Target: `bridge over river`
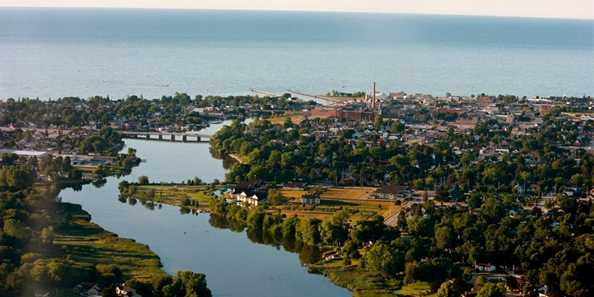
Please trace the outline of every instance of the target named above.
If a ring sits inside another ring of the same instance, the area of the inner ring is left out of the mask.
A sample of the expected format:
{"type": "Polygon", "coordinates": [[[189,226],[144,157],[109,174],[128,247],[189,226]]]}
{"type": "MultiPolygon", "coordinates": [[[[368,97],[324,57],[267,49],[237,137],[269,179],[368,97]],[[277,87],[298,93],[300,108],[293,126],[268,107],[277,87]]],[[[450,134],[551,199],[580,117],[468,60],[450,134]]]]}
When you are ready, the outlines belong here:
{"type": "Polygon", "coordinates": [[[180,142],[207,143],[212,135],[203,134],[192,132],[169,132],[149,131],[145,132],[133,131],[122,131],[118,131],[122,136],[123,138],[134,139],[139,139],[155,141],[180,142]]]}

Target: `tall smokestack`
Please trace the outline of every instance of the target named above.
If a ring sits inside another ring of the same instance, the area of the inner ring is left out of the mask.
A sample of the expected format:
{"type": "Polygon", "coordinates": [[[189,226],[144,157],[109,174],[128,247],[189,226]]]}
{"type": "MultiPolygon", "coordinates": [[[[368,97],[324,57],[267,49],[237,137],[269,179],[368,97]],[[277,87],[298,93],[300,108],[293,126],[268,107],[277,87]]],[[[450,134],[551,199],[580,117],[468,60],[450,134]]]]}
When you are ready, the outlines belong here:
{"type": "Polygon", "coordinates": [[[373,92],[372,97],[373,95],[372,99],[373,98],[372,108],[375,112],[376,104],[376,82],[373,82],[373,92]]]}

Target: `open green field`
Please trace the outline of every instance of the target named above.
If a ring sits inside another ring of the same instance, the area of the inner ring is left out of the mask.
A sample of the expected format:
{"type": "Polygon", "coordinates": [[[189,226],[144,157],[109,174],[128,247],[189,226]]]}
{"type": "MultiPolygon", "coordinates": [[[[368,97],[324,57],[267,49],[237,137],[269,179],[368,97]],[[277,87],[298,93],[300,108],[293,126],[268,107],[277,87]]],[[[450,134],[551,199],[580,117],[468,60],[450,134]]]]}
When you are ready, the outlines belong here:
{"type": "Polygon", "coordinates": [[[349,266],[345,266],[337,261],[333,261],[316,267],[321,269],[322,273],[334,283],[338,285],[346,288],[352,291],[354,297],[382,297],[397,296],[397,293],[400,288],[400,280],[388,280],[380,275],[373,273],[367,271],[355,263],[349,266]]]}
{"type": "Polygon", "coordinates": [[[65,218],[70,218],[69,223],[56,230],[55,245],[61,247],[62,253],[77,266],[81,268],[95,266],[99,264],[115,264],[121,269],[125,277],[140,280],[150,280],[154,277],[164,275],[159,257],[146,246],[129,239],[120,238],[116,235],[105,230],[90,221],[90,215],[82,209],[78,204],[62,203],[60,210],[65,218]]]}
{"type": "Polygon", "coordinates": [[[396,295],[397,294],[401,296],[431,296],[431,286],[429,283],[425,282],[417,282],[403,286],[400,290],[396,291],[396,295]]]}
{"type": "Polygon", "coordinates": [[[176,206],[189,206],[188,201],[192,207],[208,207],[209,203],[212,199],[209,187],[204,185],[131,185],[134,192],[133,197],[142,200],[148,200],[176,206]]]}
{"type": "Polygon", "coordinates": [[[432,296],[431,291],[431,285],[426,282],[418,282],[403,285],[401,279],[387,279],[380,274],[370,272],[361,267],[357,261],[353,261],[353,265],[345,266],[339,261],[333,261],[322,265],[316,266],[334,283],[343,287],[347,288],[353,292],[353,297],[382,297],[405,296],[432,296]]]}

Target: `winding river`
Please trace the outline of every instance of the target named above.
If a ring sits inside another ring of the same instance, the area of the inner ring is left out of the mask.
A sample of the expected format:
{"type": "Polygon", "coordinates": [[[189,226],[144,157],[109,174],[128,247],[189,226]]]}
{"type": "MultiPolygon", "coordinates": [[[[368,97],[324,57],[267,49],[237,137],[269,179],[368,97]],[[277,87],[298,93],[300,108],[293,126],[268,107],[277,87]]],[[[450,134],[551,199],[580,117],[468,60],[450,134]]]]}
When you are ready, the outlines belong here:
{"type": "MultiPolygon", "coordinates": [[[[68,189],[62,191],[60,195],[63,201],[79,204],[92,215],[93,221],[108,230],[118,234],[122,237],[130,238],[149,245],[154,252],[159,255],[166,271],[172,275],[179,270],[190,270],[206,274],[209,287],[217,297],[341,297],[352,296],[348,290],[336,286],[324,277],[320,275],[311,274],[301,265],[298,254],[287,252],[281,248],[252,242],[245,232],[236,232],[211,226],[208,214],[190,215],[181,213],[179,208],[165,205],[161,208],[149,209],[140,204],[132,205],[118,201],[118,185],[121,180],[136,181],[138,176],[145,175],[150,177],[152,181],[182,181],[196,176],[207,182],[224,178],[225,171],[222,160],[214,159],[210,154],[208,144],[156,142],[137,140],[126,140],[126,146],[137,149],[137,153],[145,162],[133,169],[132,174],[123,178],[110,177],[102,187],[86,185],[79,191],[68,189]]],[[[210,126],[205,133],[213,132],[222,127],[224,123],[210,126]]]]}

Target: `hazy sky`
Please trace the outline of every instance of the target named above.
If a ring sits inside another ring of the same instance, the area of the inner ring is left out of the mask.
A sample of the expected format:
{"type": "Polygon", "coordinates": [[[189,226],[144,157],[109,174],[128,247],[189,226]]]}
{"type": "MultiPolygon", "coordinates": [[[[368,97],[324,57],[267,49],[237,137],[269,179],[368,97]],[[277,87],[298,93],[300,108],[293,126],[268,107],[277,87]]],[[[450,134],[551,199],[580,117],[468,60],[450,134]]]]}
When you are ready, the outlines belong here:
{"type": "Polygon", "coordinates": [[[124,7],[145,8],[215,9],[287,10],[343,11],[420,13],[510,16],[545,17],[594,19],[594,0],[0,0],[0,6],[63,7],[109,7],[120,8],[124,7]]]}

